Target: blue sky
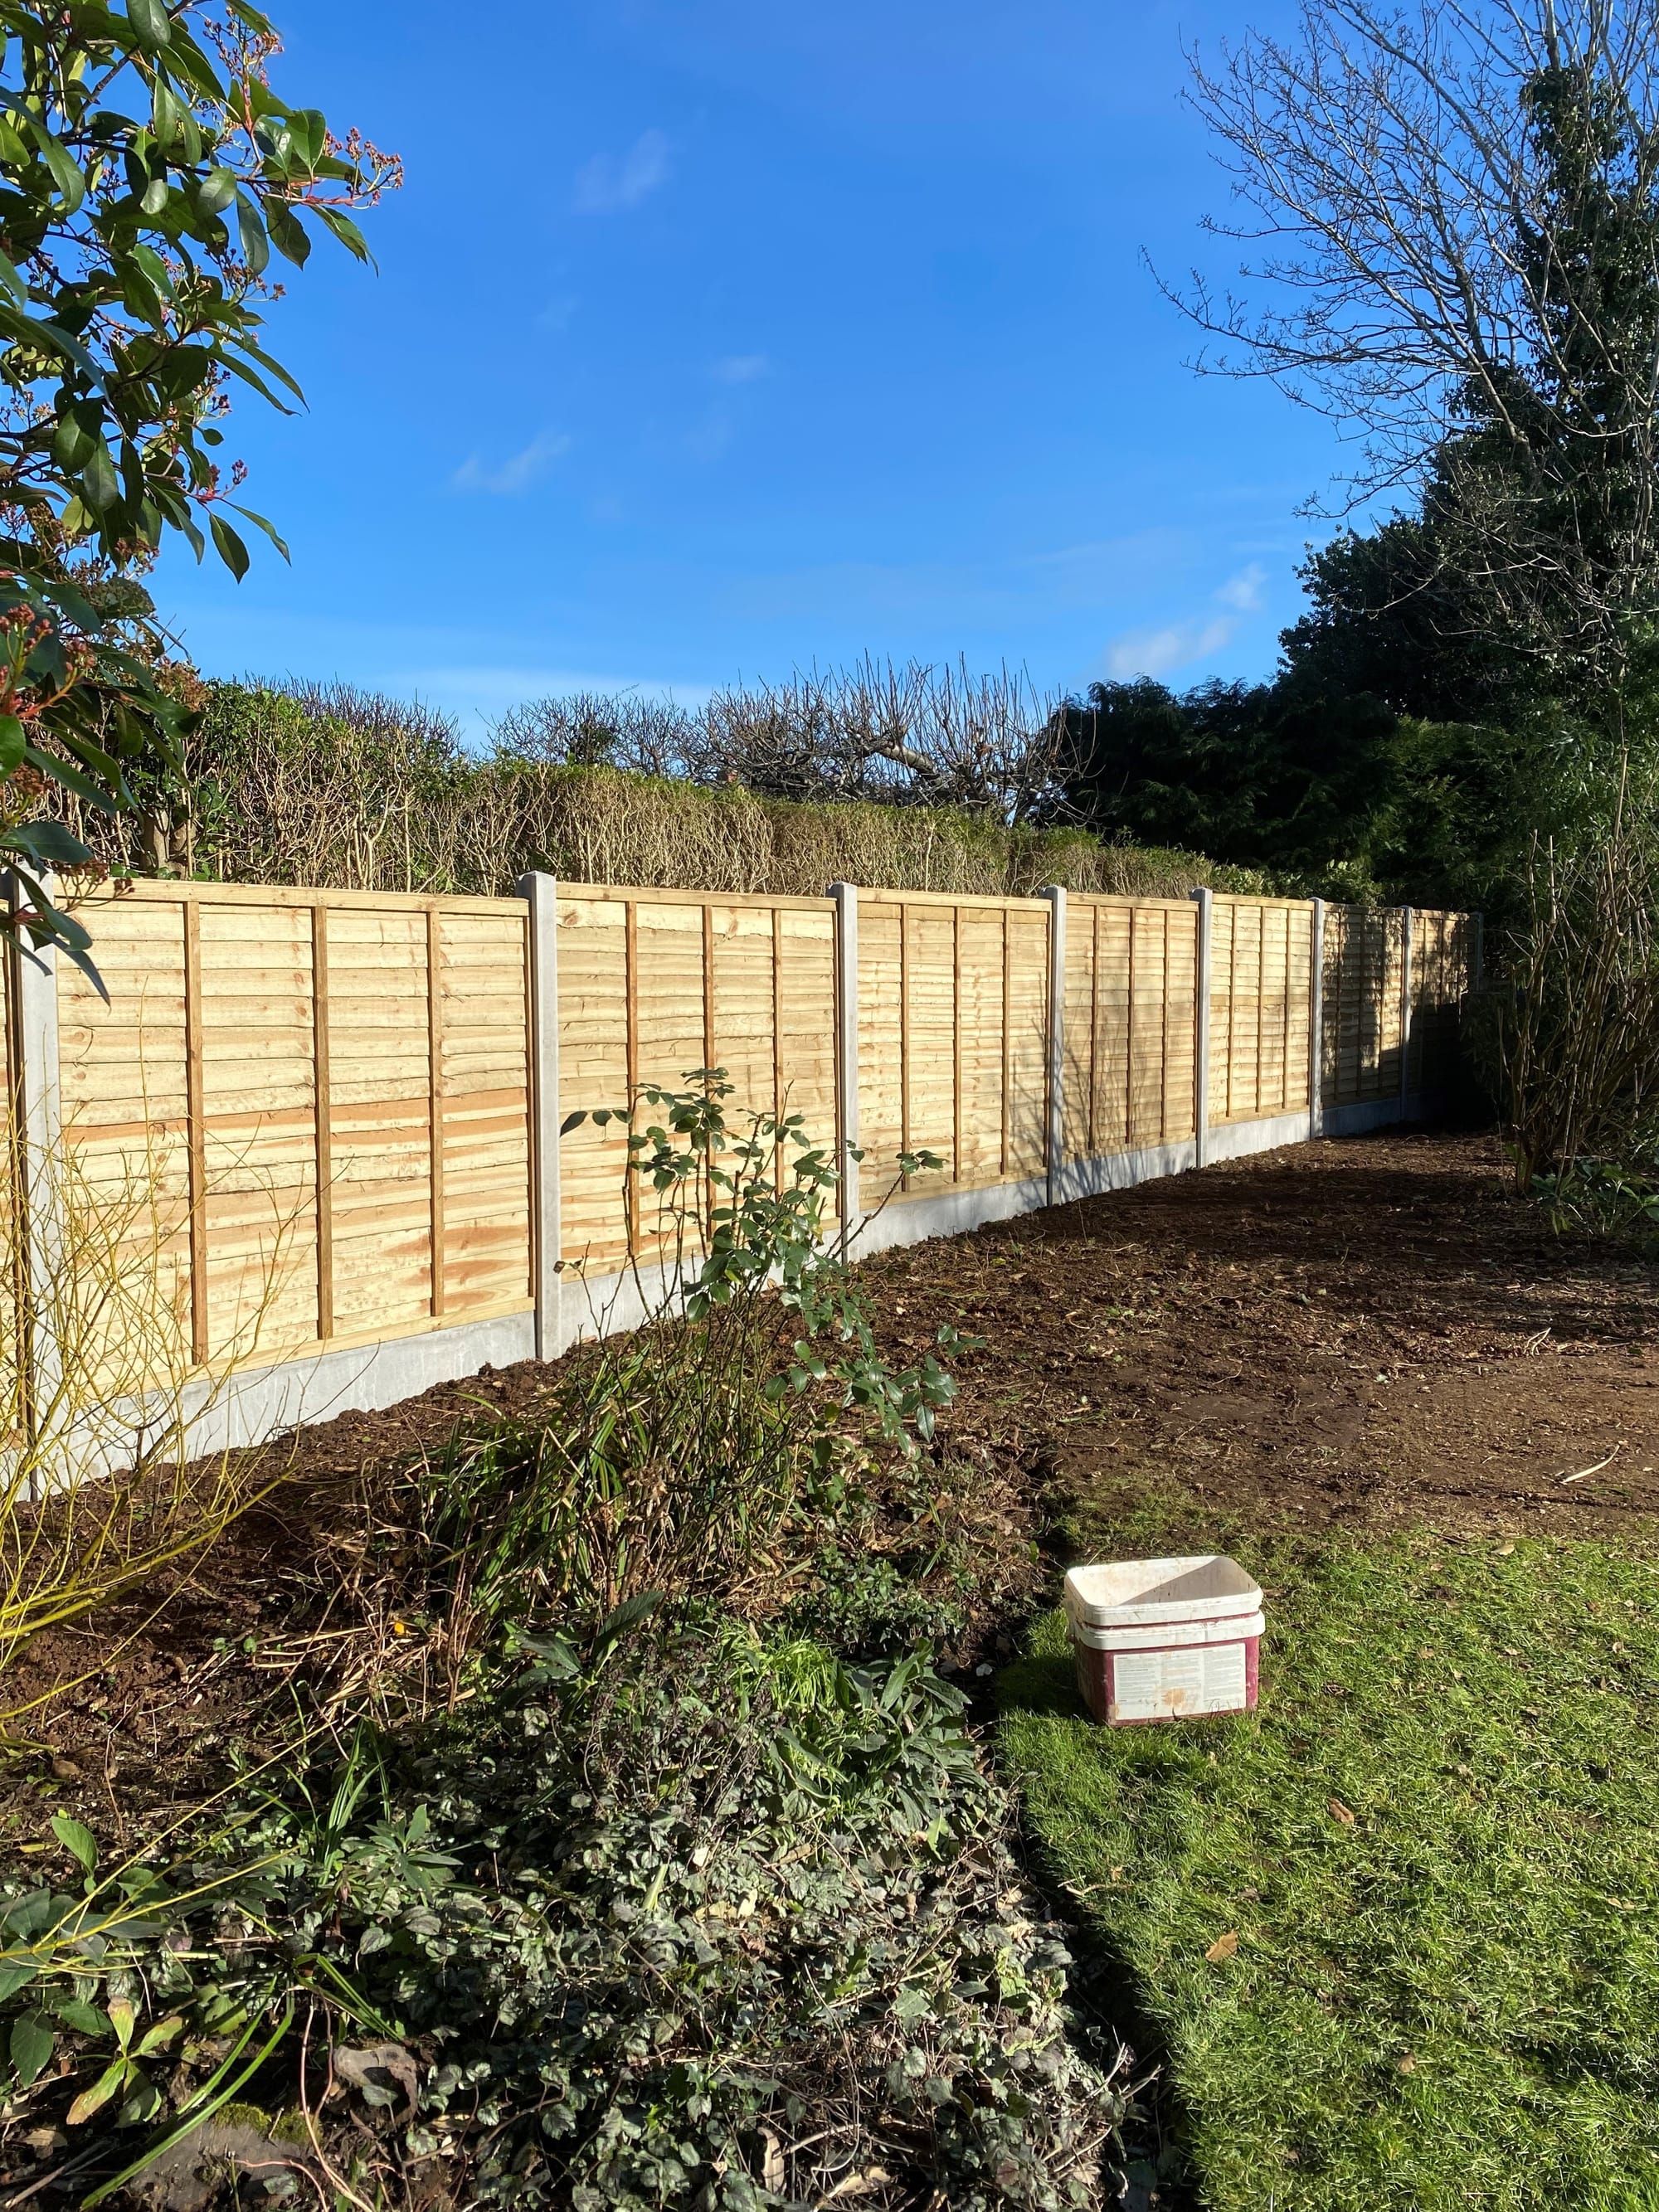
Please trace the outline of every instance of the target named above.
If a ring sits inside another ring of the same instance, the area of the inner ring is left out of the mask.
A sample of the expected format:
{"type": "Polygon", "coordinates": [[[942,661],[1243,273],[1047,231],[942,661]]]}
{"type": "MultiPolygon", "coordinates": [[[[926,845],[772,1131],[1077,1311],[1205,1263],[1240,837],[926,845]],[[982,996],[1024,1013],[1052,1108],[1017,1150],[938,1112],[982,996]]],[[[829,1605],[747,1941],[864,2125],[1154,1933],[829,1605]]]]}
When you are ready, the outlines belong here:
{"type": "Polygon", "coordinates": [[[875,653],[1026,666],[1040,688],[1145,671],[1183,685],[1212,673],[1263,675],[1301,599],[1293,569],[1312,527],[1295,510],[1341,465],[1333,432],[1267,390],[1190,374],[1191,336],[1139,263],[1218,265],[1196,222],[1227,196],[1197,122],[1179,106],[1183,46],[1281,21],[1289,9],[1109,4],[1097,0],[568,0],[550,8],[517,0],[273,0],[286,44],[276,88],[404,155],[407,186],[367,220],[378,276],[324,241],[270,313],[270,344],[305,385],[309,412],[288,419],[240,405],[234,440],[252,470],[246,495],[290,539],[291,569],[259,542],[246,582],[169,555],[156,586],[162,611],[210,672],[344,679],[433,702],[477,727],[516,699],[573,685],[640,686],[692,699],[714,685],[875,653]]]}

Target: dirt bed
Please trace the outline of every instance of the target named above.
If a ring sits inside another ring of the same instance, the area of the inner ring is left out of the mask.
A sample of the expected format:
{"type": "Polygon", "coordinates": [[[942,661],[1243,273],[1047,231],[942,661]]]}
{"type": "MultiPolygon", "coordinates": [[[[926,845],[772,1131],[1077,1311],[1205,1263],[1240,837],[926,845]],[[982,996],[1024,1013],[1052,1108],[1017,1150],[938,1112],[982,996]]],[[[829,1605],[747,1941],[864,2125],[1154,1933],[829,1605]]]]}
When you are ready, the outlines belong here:
{"type": "Polygon", "coordinates": [[[1659,1509],[1659,1255],[1552,1232],[1538,1209],[1514,1194],[1498,1145],[1490,1137],[1392,1132],[1288,1148],[887,1255],[871,1268],[901,1343],[923,1344],[941,1319],[959,1320],[987,1345],[963,1364],[949,1434],[957,1449],[1074,1487],[1101,1479],[1169,1480],[1232,1505],[1260,1501],[1316,1519],[1604,1535],[1659,1509]]]}
{"type": "MultiPolygon", "coordinates": [[[[937,1452],[980,1472],[963,1485],[963,1528],[1004,1614],[1036,1599],[1042,1574],[1030,1546],[1067,1497],[1107,1479],[1133,1486],[1173,1480],[1231,1508],[1261,1502],[1317,1520],[1631,1535],[1659,1506],[1659,1263],[1626,1247],[1558,1237],[1510,1188],[1492,1139],[1392,1133],[1288,1149],[885,1255],[867,1268],[894,1355],[918,1356],[948,1318],[985,1340],[959,1364],[960,1398],[944,1418],[937,1452]]],[[[272,1449],[264,1468],[288,1475],[274,1496],[171,1590],[38,1638],[8,1674],[13,1707],[70,1683],[12,1726],[37,1746],[0,1772],[0,1844],[39,1836],[46,1810],[63,1805],[126,1829],[222,1782],[233,1743],[252,1753],[292,1720],[296,1687],[336,1672],[360,1642],[381,1653],[398,1636],[384,1571],[368,1571],[361,1473],[445,1437],[489,1407],[532,1414],[550,1370],[531,1363],[442,1388],[381,1414],[345,1414],[272,1449]]],[[[955,1657],[963,1667],[1011,1650],[1006,1620],[980,1619],[955,1657]]]]}

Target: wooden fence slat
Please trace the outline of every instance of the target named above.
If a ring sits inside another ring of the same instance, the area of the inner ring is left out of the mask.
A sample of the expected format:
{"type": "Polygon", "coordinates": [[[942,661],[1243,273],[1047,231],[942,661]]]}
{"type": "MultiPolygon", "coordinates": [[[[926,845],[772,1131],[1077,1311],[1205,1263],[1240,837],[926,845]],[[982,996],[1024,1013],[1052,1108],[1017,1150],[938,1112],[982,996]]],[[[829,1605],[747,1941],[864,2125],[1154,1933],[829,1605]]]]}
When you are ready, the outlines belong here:
{"type": "Polygon", "coordinates": [[[198,1366],[205,1363],[210,1354],[208,1283],[207,1187],[204,1090],[201,908],[194,900],[183,903],[184,981],[191,1358],[198,1366]]]}
{"type": "Polygon", "coordinates": [[[312,910],[317,1308],[317,1334],[319,1342],[327,1342],[334,1334],[332,1121],[330,1063],[330,1004],[328,961],[328,907],[319,902],[312,910]]]}
{"type": "Polygon", "coordinates": [[[445,1314],[447,1285],[443,1026],[441,996],[441,915],[433,904],[427,908],[427,977],[430,1243],[431,1255],[430,1313],[435,1317],[445,1314]]]}

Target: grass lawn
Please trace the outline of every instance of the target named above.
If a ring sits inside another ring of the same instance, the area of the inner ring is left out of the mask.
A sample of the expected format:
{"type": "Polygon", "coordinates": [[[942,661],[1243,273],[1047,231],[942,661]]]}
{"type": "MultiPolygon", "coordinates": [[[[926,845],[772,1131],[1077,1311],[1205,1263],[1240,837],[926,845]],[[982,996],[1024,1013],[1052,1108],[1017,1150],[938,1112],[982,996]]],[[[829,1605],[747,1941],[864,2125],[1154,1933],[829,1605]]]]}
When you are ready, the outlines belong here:
{"type": "MultiPolygon", "coordinates": [[[[1372,1540],[1303,1535],[1229,1543],[1269,1590],[1261,1708],[1256,1716],[1110,1731],[1084,1717],[1059,1615],[1041,1624],[1030,1656],[1000,1677],[1002,1750],[1038,1838],[1160,2033],[1198,2202],[1212,2212],[1648,2211],[1659,2206],[1659,1565],[1590,1544],[1421,1534],[1372,1540]]],[[[1198,1547],[1191,1534],[1143,1510],[1121,1552],[1198,1547]]]]}

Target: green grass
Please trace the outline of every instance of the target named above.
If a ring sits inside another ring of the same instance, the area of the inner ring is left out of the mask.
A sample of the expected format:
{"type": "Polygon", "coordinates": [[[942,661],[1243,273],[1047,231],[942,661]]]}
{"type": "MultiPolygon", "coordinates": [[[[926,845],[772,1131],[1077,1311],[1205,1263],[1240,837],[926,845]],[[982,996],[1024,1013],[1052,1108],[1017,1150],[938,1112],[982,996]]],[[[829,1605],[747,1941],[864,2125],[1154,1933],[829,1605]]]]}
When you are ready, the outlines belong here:
{"type": "Polygon", "coordinates": [[[1424,1536],[1376,1541],[1234,1543],[1269,1589],[1261,1710],[1253,1717],[1113,1730],[1091,1725],[1077,1698],[1060,1618],[1040,1625],[1030,1656],[1002,1676],[1001,1745],[1037,1836],[1159,2033],[1199,2203],[1216,2212],[1654,2212],[1659,2186],[1659,1566],[1593,1546],[1424,1536]],[[1236,1931],[1237,1953],[1212,1962],[1209,1948],[1236,1931]]]}

